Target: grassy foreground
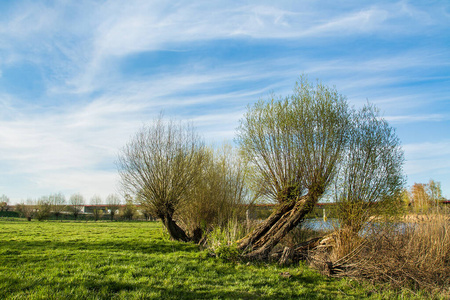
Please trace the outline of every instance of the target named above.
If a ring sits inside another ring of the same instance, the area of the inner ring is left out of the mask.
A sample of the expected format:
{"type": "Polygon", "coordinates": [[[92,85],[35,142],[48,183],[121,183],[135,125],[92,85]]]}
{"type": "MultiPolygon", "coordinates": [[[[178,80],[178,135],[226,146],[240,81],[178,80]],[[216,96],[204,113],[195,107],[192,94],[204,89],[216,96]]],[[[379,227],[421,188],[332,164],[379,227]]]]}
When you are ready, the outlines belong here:
{"type": "Polygon", "coordinates": [[[14,221],[0,221],[0,299],[201,299],[367,299],[399,298],[403,296],[386,291],[379,293],[373,288],[350,281],[329,279],[302,265],[285,268],[272,264],[252,264],[225,262],[219,259],[209,257],[206,251],[199,251],[196,245],[180,243],[168,240],[159,223],[147,222],[64,223],[58,222],[28,222],[18,220],[14,221]],[[289,272],[292,276],[288,278],[280,276],[280,272],[289,272]]]}

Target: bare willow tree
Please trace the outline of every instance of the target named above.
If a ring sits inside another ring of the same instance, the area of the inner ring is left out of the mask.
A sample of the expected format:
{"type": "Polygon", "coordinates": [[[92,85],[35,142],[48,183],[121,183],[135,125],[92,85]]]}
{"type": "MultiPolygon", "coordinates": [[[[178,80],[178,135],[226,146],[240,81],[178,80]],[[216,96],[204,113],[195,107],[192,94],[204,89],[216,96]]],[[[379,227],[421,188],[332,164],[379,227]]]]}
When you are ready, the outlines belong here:
{"type": "Polygon", "coordinates": [[[65,196],[61,193],[57,193],[49,196],[49,200],[51,204],[52,208],[52,211],[58,221],[60,214],[66,209],[66,200],[65,196]]]}
{"type": "Polygon", "coordinates": [[[91,205],[93,206],[92,209],[93,216],[95,221],[97,221],[102,218],[104,211],[103,213],[102,201],[101,197],[98,195],[94,195],[90,200],[91,205]]]}
{"type": "Polygon", "coordinates": [[[114,217],[118,211],[121,205],[121,200],[119,196],[115,194],[111,194],[107,196],[106,201],[106,206],[109,212],[111,222],[112,221],[114,220],[114,217]]]}
{"type": "Polygon", "coordinates": [[[365,226],[372,217],[380,215],[389,215],[401,208],[402,202],[401,196],[404,180],[402,168],[404,157],[400,142],[394,130],[385,120],[380,117],[379,112],[375,106],[367,104],[360,110],[353,112],[349,143],[346,149],[341,165],[340,175],[336,183],[335,195],[338,209],[338,217],[341,228],[345,228],[356,234],[365,226]]]}
{"type": "Polygon", "coordinates": [[[75,219],[76,221],[78,217],[78,216],[82,211],[83,207],[85,204],[84,198],[80,193],[76,193],[72,195],[71,196],[69,200],[70,208],[75,219]]]}
{"type": "Polygon", "coordinates": [[[177,208],[184,197],[193,186],[198,183],[202,170],[203,162],[205,155],[204,144],[191,126],[164,120],[161,115],[152,126],[144,126],[122,150],[119,156],[118,164],[119,172],[124,189],[132,195],[138,195],[141,200],[147,202],[164,225],[173,239],[188,242],[190,238],[184,229],[179,226],[174,218],[177,208]]]}
{"type": "Polygon", "coordinates": [[[306,214],[311,211],[337,173],[337,166],[343,154],[347,144],[349,128],[349,111],[345,97],[341,95],[334,89],[319,83],[315,85],[309,83],[306,77],[301,77],[295,88],[293,96],[282,99],[272,99],[268,101],[260,101],[248,109],[240,124],[237,141],[246,157],[255,168],[260,182],[265,186],[265,195],[278,203],[278,208],[250,234],[240,242],[239,247],[247,252],[247,257],[262,258],[267,256],[273,248],[289,231],[302,222],[306,214]]]}

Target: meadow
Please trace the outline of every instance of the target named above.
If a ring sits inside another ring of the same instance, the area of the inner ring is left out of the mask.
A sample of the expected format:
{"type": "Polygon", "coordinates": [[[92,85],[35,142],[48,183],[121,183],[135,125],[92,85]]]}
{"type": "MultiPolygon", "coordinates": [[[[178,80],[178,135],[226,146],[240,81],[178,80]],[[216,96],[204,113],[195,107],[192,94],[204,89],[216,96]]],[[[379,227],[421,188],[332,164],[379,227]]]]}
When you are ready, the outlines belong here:
{"type": "Polygon", "coordinates": [[[374,286],[346,279],[332,279],[322,275],[302,264],[288,267],[281,267],[274,263],[252,263],[241,261],[227,261],[211,256],[208,250],[200,250],[196,244],[171,241],[158,222],[58,222],[54,221],[40,222],[35,221],[27,222],[16,218],[13,221],[0,220],[0,299],[291,299],[353,299],[420,298],[422,296],[405,291],[399,293],[385,289],[379,290],[374,286]],[[290,275],[282,277],[282,273],[290,275]]]}

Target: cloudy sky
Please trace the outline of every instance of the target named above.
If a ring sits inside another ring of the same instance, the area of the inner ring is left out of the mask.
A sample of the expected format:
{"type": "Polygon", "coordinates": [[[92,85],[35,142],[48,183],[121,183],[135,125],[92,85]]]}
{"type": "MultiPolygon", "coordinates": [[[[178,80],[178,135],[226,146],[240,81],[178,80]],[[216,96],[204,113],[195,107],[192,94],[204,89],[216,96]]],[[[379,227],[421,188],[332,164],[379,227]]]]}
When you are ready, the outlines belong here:
{"type": "Polygon", "coordinates": [[[360,106],[369,101],[375,103],[396,130],[403,144],[407,161],[404,167],[409,185],[434,179],[441,182],[445,197],[450,196],[450,2],[445,1],[280,1],[43,1],[0,1],[0,194],[6,194],[13,202],[57,192],[70,193],[80,192],[88,199],[94,194],[104,196],[117,191],[118,178],[115,163],[118,151],[143,124],[150,122],[163,110],[168,117],[193,121],[206,141],[213,143],[232,141],[239,121],[248,105],[272,93],[284,96],[290,94],[298,76],[306,73],[310,79],[319,79],[346,95],[351,105],[360,106]]]}

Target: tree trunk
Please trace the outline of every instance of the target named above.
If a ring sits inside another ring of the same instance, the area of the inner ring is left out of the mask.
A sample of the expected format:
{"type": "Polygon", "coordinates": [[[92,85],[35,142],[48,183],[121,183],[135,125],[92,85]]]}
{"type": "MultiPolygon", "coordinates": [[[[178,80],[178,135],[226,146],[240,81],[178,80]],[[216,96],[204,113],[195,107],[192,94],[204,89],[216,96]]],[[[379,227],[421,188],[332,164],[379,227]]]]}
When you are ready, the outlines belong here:
{"type": "Polygon", "coordinates": [[[273,225],[277,223],[279,220],[285,213],[290,211],[295,205],[295,201],[291,200],[281,204],[276,211],[275,211],[264,221],[259,225],[248,235],[239,242],[239,250],[246,250],[253,245],[254,242],[257,241],[272,228],[273,225]]]}
{"type": "Polygon", "coordinates": [[[182,228],[177,225],[176,223],[169,214],[164,214],[166,215],[160,216],[160,217],[164,225],[168,231],[172,239],[179,241],[188,242],[190,241],[190,239],[182,228]]]}
{"type": "Polygon", "coordinates": [[[197,228],[193,230],[193,233],[191,239],[194,243],[198,243],[202,240],[203,234],[203,230],[201,228],[197,227],[197,228]]]}
{"type": "Polygon", "coordinates": [[[321,195],[323,194],[323,189],[317,188],[318,189],[313,189],[306,195],[298,199],[292,209],[287,211],[279,217],[277,221],[269,228],[265,230],[265,233],[258,235],[258,238],[253,240],[253,243],[246,248],[251,250],[246,255],[246,257],[253,259],[263,259],[267,258],[271,250],[294,228],[303,221],[305,216],[311,211],[321,195]]]}
{"type": "Polygon", "coordinates": [[[292,248],[286,247],[285,247],[282,254],[281,258],[279,261],[279,265],[284,266],[286,266],[292,263],[292,260],[294,255],[294,251],[292,248]]]}

